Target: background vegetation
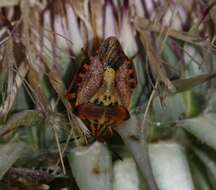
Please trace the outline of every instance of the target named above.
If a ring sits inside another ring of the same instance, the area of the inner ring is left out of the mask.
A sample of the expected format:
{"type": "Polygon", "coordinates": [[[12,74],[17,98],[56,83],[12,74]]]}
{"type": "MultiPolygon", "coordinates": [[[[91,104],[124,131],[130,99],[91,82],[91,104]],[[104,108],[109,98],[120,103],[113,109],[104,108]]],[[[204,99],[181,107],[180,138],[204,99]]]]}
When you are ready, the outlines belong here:
{"type": "Polygon", "coordinates": [[[118,190],[158,190],[207,190],[216,189],[216,107],[215,75],[216,69],[216,0],[151,0],[24,0],[0,0],[0,123],[0,189],[7,190],[43,189],[118,190]],[[120,126],[113,126],[116,132],[114,136],[105,143],[95,142],[85,125],[73,113],[73,107],[65,96],[68,87],[84,58],[83,51],[91,53],[100,42],[109,36],[117,36],[127,56],[133,60],[137,72],[138,84],[131,100],[131,118],[120,126]]]}

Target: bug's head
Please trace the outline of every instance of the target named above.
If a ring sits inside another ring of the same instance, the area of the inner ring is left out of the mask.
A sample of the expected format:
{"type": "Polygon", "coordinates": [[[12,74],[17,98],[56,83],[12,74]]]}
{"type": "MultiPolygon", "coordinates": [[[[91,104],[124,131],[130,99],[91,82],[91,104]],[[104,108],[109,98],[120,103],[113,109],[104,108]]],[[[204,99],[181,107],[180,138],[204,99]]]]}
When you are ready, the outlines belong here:
{"type": "Polygon", "coordinates": [[[127,58],[124,53],[122,49],[121,45],[117,39],[117,38],[112,36],[104,40],[99,49],[98,54],[101,60],[102,60],[104,64],[104,68],[111,68],[115,70],[117,70],[124,62],[127,58]]]}

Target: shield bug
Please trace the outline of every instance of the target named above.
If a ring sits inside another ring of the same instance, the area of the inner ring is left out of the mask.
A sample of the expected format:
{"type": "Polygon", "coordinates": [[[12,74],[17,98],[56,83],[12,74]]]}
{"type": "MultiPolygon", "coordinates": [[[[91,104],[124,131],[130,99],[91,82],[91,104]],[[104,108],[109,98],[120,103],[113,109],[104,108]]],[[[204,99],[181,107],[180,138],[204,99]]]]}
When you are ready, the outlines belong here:
{"type": "Polygon", "coordinates": [[[75,114],[82,119],[90,131],[92,135],[98,140],[104,139],[108,136],[112,135],[112,130],[111,126],[118,124],[129,118],[130,101],[132,93],[137,83],[136,77],[136,73],[132,61],[125,55],[119,42],[115,37],[109,37],[103,41],[101,45],[94,56],[90,57],[88,63],[83,64],[80,69],[77,76],[77,90],[75,106],[75,114]]]}

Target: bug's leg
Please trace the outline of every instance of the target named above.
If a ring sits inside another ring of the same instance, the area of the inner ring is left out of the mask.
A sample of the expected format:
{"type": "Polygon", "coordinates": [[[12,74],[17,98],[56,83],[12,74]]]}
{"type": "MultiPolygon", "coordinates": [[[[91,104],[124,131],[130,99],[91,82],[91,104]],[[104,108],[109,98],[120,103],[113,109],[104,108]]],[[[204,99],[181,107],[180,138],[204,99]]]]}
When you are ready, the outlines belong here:
{"type": "Polygon", "coordinates": [[[68,100],[71,100],[75,98],[76,97],[76,93],[72,93],[66,92],[67,93],[63,96],[68,100]]]}
{"type": "Polygon", "coordinates": [[[111,145],[108,145],[108,147],[113,155],[114,156],[118,159],[122,161],[123,161],[123,158],[118,154],[120,153],[116,152],[114,148],[113,149],[111,145]]]}

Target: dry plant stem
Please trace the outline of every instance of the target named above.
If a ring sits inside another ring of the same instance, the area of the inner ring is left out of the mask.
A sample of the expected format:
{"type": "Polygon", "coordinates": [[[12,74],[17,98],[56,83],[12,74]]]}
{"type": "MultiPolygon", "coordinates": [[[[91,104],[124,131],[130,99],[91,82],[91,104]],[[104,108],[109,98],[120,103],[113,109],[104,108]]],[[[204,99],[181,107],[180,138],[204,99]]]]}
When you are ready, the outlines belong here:
{"type": "MultiPolygon", "coordinates": [[[[65,40],[65,42],[69,43],[68,44],[68,46],[72,46],[73,44],[73,43],[70,39],[63,35],[58,33],[59,32],[56,32],[44,27],[40,28],[42,29],[49,32],[50,33],[59,37],[60,37],[65,40]]],[[[35,28],[32,29],[34,33],[37,33],[36,29],[35,31],[34,29],[35,28]]],[[[33,23],[30,23],[32,27],[33,25],[34,27],[33,23]]],[[[47,39],[49,38],[45,36],[47,39]]],[[[35,34],[38,35],[40,34],[35,34]]],[[[75,58],[74,56],[73,58],[75,58]]]]}
{"type": "MultiPolygon", "coordinates": [[[[66,151],[70,141],[72,134],[74,134],[73,129],[73,127],[70,131],[70,133],[67,138],[65,145],[63,148],[62,152],[60,153],[63,155],[64,155],[66,151]]],[[[59,163],[63,160],[60,159],[56,162],[55,167],[57,169],[54,170],[54,174],[56,174],[58,170],[58,167],[59,163]]]]}
{"type": "MultiPolygon", "coordinates": [[[[66,99],[64,97],[65,93],[66,95],[66,90],[63,82],[59,74],[54,67],[52,67],[45,60],[44,63],[45,65],[48,69],[49,70],[48,77],[51,84],[58,95],[59,99],[61,100],[65,107],[67,111],[69,120],[71,125],[71,130],[74,131],[74,126],[76,126],[77,125],[72,125],[77,123],[74,115],[71,110],[71,106],[70,102],[66,99]]],[[[66,143],[65,148],[64,146],[63,151],[61,151],[57,134],[56,130],[55,133],[55,137],[57,141],[57,145],[59,149],[60,153],[59,151],[60,156],[60,160],[62,164],[63,169],[64,171],[64,166],[62,156],[67,147],[68,143],[66,143]]],[[[75,137],[75,143],[77,143],[77,139],[75,137]]],[[[57,165],[59,162],[58,160],[57,165]]],[[[72,133],[74,134],[74,132],[72,133]]],[[[72,135],[74,136],[76,135],[72,135]]]]}
{"type": "Polygon", "coordinates": [[[86,1],[71,1],[72,4],[74,8],[74,10],[79,18],[84,22],[89,34],[93,34],[93,30],[90,22],[90,17],[88,9],[88,0],[86,1]]]}
{"type": "Polygon", "coordinates": [[[57,132],[55,124],[53,127],[54,132],[57,145],[59,154],[62,167],[63,173],[66,174],[65,165],[64,164],[63,157],[60,144],[58,137],[58,133],[57,132]]]}
{"type": "MultiPolygon", "coordinates": [[[[24,44],[26,48],[25,53],[26,51],[26,57],[28,60],[29,68],[29,72],[27,76],[29,81],[32,92],[36,101],[35,103],[37,107],[38,108],[45,113],[47,113],[48,109],[48,104],[49,106],[48,100],[42,90],[42,88],[40,84],[38,75],[36,71],[37,70],[39,70],[39,66],[37,62],[35,61],[37,60],[36,51],[33,49],[32,44],[33,37],[30,32],[30,23],[29,25],[30,19],[29,21],[30,9],[29,2],[26,2],[22,1],[21,4],[21,9],[23,13],[23,34],[22,39],[24,44]]],[[[35,22],[36,19],[34,14],[32,20],[34,20],[35,22]]],[[[38,24],[34,23],[34,27],[36,27],[36,25],[38,24]]]]}
{"type": "MultiPolygon", "coordinates": [[[[75,143],[77,145],[79,145],[78,138],[75,134],[74,136],[75,132],[73,127],[72,124],[77,124],[74,126],[78,125],[78,121],[77,123],[76,118],[75,119],[73,114],[72,116],[73,113],[69,110],[67,110],[67,116],[68,114],[69,121],[71,125],[70,133],[69,134],[66,140],[66,142],[61,153],[63,155],[64,155],[66,151],[72,136],[74,137],[75,143]]],[[[86,134],[88,133],[83,132],[84,130],[85,132],[85,128],[82,132],[82,130],[81,128],[77,128],[80,129],[81,132],[85,139],[86,143],[87,144],[88,144],[87,140],[87,136],[90,136],[86,134]]],[[[57,167],[61,161],[60,159],[56,162],[55,166],[56,170],[55,168],[54,174],[56,173],[58,169],[57,167]]]]}
{"type": "Polygon", "coordinates": [[[27,110],[20,112],[13,115],[10,118],[4,126],[1,126],[0,131],[0,138],[1,138],[5,135],[16,130],[20,127],[25,126],[31,126],[34,124],[32,123],[38,122],[38,123],[43,121],[43,116],[40,112],[31,110],[27,110]]]}
{"type": "Polygon", "coordinates": [[[216,1],[214,0],[208,0],[208,4],[210,8],[211,6],[210,14],[210,18],[211,16],[212,21],[214,24],[214,28],[216,31],[216,1]]]}
{"type": "Polygon", "coordinates": [[[169,91],[173,92],[177,91],[176,90],[174,86],[171,82],[167,76],[167,74],[163,64],[159,56],[155,51],[153,46],[151,44],[149,40],[150,38],[150,33],[147,31],[143,31],[139,33],[142,35],[141,36],[141,40],[146,52],[150,67],[152,73],[155,80],[155,81],[158,80],[158,82],[162,82],[166,86],[169,91]]]}
{"type": "Polygon", "coordinates": [[[10,94],[11,86],[13,86],[15,72],[12,70],[13,66],[14,64],[15,66],[15,60],[13,54],[13,44],[12,39],[9,39],[9,40],[6,45],[6,54],[3,61],[4,68],[8,75],[7,80],[7,90],[6,94],[10,94]]]}
{"type": "Polygon", "coordinates": [[[168,36],[191,44],[200,46],[204,47],[208,47],[209,46],[207,41],[205,39],[198,36],[192,36],[190,33],[177,31],[168,27],[162,25],[158,23],[154,23],[146,19],[137,17],[134,20],[134,24],[136,28],[139,32],[147,31],[152,32],[156,32],[161,34],[162,35],[168,35],[168,36]]]}
{"type": "Polygon", "coordinates": [[[0,7],[13,6],[14,6],[18,5],[19,1],[20,0],[8,0],[10,1],[6,0],[1,0],[0,3],[0,7]]]}
{"type": "Polygon", "coordinates": [[[27,74],[28,80],[33,90],[34,96],[36,100],[36,104],[39,109],[40,110],[44,113],[47,113],[48,109],[49,103],[47,98],[43,92],[42,87],[41,87],[39,79],[36,71],[32,70],[34,69],[30,67],[28,75],[27,74]]]}
{"type": "Polygon", "coordinates": [[[145,137],[143,138],[140,139],[144,141],[145,140],[147,139],[147,134],[148,135],[147,127],[145,127],[145,124],[146,122],[149,109],[150,109],[151,103],[155,95],[156,91],[158,87],[158,79],[155,84],[154,88],[151,94],[147,104],[146,107],[144,114],[143,120],[141,126],[140,130],[143,137],[145,137]],[[144,138],[146,138],[146,139],[144,139],[144,138]]]}
{"type": "Polygon", "coordinates": [[[21,86],[26,75],[28,71],[29,67],[24,61],[19,67],[17,71],[17,73],[14,80],[13,86],[10,87],[9,94],[8,94],[6,99],[3,103],[0,108],[0,118],[6,116],[7,114],[11,109],[14,103],[18,90],[21,86]]]}
{"type": "Polygon", "coordinates": [[[155,186],[157,186],[156,183],[153,173],[153,171],[151,165],[149,154],[148,143],[148,124],[146,124],[147,117],[148,113],[149,110],[153,99],[155,95],[156,91],[158,87],[158,80],[157,80],[153,90],[151,94],[147,104],[146,107],[144,114],[143,120],[141,126],[141,143],[143,144],[144,152],[146,154],[144,154],[146,165],[146,170],[149,171],[148,174],[149,178],[146,179],[153,181],[151,182],[153,182],[155,186]]]}

